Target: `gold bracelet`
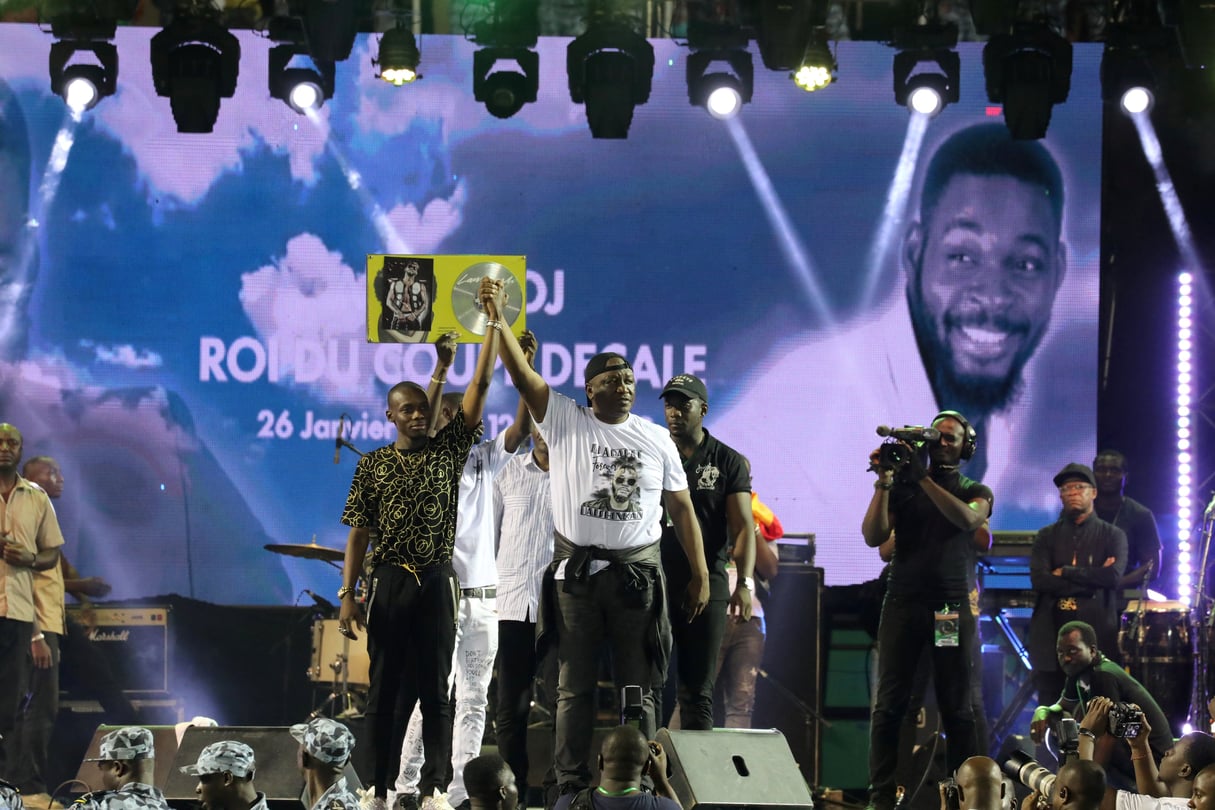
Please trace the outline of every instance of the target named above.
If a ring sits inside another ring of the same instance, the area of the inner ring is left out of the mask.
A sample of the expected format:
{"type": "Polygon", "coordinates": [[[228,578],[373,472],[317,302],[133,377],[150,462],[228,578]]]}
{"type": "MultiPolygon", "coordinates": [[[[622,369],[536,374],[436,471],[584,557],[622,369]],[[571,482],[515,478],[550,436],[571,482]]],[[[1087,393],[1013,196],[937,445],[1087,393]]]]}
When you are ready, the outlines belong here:
{"type": "Polygon", "coordinates": [[[343,599],[348,595],[354,592],[355,588],[351,586],[341,586],[337,592],[337,596],[339,600],[343,599]]]}
{"type": "Polygon", "coordinates": [[[441,379],[433,375],[432,374],[431,381],[439,385],[445,384],[446,380],[445,377],[441,379]]]}

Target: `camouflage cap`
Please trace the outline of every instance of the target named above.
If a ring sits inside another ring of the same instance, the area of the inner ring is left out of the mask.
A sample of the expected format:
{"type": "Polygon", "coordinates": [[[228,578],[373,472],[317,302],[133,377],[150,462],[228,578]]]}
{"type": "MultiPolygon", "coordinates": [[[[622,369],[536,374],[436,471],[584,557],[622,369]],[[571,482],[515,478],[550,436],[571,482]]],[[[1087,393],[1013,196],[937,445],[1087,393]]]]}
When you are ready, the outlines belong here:
{"type": "Polygon", "coordinates": [[[255,771],[254,751],[247,745],[241,742],[232,740],[224,740],[206,746],[199,754],[196,764],[181,767],[180,772],[192,775],[202,775],[227,772],[239,777],[248,776],[255,771]]]}
{"type": "Polygon", "coordinates": [[[296,724],[290,727],[291,736],[301,743],[309,754],[318,759],[332,765],[342,765],[348,760],[355,745],[355,738],[346,726],[329,718],[317,717],[306,723],[296,724]]]}
{"type": "Polygon", "coordinates": [[[129,761],[154,758],[154,742],[152,733],[148,728],[130,726],[117,729],[104,735],[99,744],[99,755],[94,758],[88,758],[83,761],[129,761]]]}
{"type": "Polygon", "coordinates": [[[102,791],[86,794],[76,801],[72,806],[76,810],[165,810],[166,803],[162,793],[155,787],[136,783],[114,790],[102,791]]]}

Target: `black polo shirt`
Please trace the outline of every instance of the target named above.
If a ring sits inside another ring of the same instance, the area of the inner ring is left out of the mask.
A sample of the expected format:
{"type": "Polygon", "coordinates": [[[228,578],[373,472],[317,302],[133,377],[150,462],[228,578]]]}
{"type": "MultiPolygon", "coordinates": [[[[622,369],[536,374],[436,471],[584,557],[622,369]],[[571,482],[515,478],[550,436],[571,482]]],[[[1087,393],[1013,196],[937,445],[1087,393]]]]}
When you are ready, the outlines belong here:
{"type": "MultiPolygon", "coordinates": [[[[726,566],[728,561],[730,539],[727,524],[727,496],[738,493],[747,493],[749,503],[751,480],[746,464],[741,454],[713,437],[705,430],[705,438],[690,458],[682,460],[694,509],[701,530],[706,561],[710,575],[710,600],[724,600],[730,597],[726,566]]],[[[691,570],[668,515],[663,517],[662,560],[669,587],[672,591],[685,589],[691,577],[691,570]]]]}

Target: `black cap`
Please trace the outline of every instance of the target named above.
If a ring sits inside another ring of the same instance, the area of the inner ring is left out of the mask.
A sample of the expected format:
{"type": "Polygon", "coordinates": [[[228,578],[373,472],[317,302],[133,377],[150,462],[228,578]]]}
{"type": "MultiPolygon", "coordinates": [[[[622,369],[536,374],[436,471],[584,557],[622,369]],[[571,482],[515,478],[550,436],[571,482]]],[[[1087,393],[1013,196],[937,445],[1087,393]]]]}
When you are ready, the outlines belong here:
{"type": "Polygon", "coordinates": [[[633,369],[626,358],[619,354],[612,352],[603,352],[592,357],[586,365],[584,373],[584,382],[588,382],[600,374],[610,370],[616,370],[622,368],[633,369]]]}
{"type": "Polygon", "coordinates": [[[1070,480],[1081,480],[1096,488],[1096,480],[1091,468],[1083,464],[1073,462],[1065,466],[1059,473],[1054,476],[1053,481],[1056,487],[1062,486],[1062,484],[1070,480]]]}
{"type": "Polygon", "coordinates": [[[674,392],[682,394],[690,398],[698,398],[707,404],[707,389],[703,381],[693,375],[681,374],[673,377],[668,381],[660,394],[660,398],[664,398],[669,393],[674,392]]]}

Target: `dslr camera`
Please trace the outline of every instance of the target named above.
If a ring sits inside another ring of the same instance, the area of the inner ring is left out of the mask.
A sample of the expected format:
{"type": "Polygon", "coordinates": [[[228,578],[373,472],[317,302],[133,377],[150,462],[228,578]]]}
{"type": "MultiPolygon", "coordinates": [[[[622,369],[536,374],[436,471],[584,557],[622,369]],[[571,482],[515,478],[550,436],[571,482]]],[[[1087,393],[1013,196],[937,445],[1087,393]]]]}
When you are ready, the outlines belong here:
{"type": "Polygon", "coordinates": [[[1021,751],[1014,751],[1003,764],[1003,768],[1006,773],[1019,781],[1031,790],[1046,798],[1052,797],[1057,775],[1021,751]]]}
{"type": "Polygon", "coordinates": [[[641,731],[645,715],[642,686],[636,685],[626,685],[621,690],[621,725],[629,725],[641,731]]]}
{"type": "Polygon", "coordinates": [[[952,776],[938,783],[944,799],[944,805],[947,810],[960,810],[960,795],[958,786],[956,781],[952,776]]]}
{"type": "Polygon", "coordinates": [[[1144,715],[1141,709],[1134,704],[1123,702],[1116,702],[1110,708],[1108,718],[1109,731],[1112,736],[1127,739],[1133,739],[1139,736],[1143,727],[1144,715]]]}

